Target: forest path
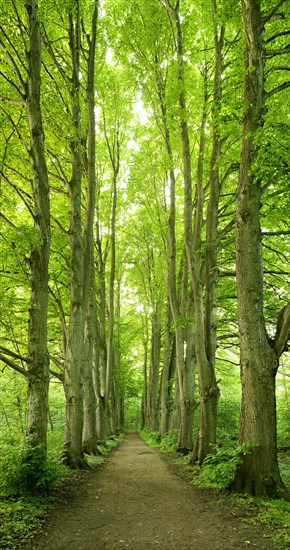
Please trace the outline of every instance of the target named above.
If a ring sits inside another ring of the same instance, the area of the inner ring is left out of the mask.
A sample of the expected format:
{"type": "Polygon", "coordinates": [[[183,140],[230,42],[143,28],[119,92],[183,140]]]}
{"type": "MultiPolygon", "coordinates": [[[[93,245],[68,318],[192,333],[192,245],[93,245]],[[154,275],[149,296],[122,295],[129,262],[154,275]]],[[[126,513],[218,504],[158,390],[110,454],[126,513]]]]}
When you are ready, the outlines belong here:
{"type": "Polygon", "coordinates": [[[43,550],[219,550],[254,548],[263,550],[276,548],[274,544],[263,536],[266,530],[260,526],[253,526],[243,522],[244,513],[242,508],[237,509],[229,502],[224,503],[219,496],[211,491],[195,489],[174,473],[167,460],[163,458],[158,450],[150,447],[134,432],[129,432],[101,469],[87,475],[79,485],[75,487],[72,499],[68,502],[57,505],[49,515],[47,523],[42,532],[32,544],[25,548],[43,550]]]}

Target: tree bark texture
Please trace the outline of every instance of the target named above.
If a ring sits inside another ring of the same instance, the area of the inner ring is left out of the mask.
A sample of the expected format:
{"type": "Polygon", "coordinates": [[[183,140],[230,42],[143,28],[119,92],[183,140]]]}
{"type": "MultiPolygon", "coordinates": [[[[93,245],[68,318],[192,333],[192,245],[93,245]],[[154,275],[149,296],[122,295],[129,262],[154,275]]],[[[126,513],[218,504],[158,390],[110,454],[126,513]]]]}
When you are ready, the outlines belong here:
{"type": "Polygon", "coordinates": [[[243,135],[237,203],[237,229],[236,244],[238,315],[240,342],[240,355],[242,390],[242,406],[240,426],[240,444],[249,443],[255,445],[237,468],[233,485],[234,489],[258,496],[276,497],[284,493],[284,488],[280,477],[277,460],[275,385],[275,378],[278,366],[278,355],[268,341],[263,313],[263,279],[260,218],[261,195],[261,184],[258,173],[254,168],[258,150],[255,138],[262,127],[265,107],[264,76],[264,54],[262,38],[263,26],[259,0],[243,0],[242,4],[246,42],[245,62],[243,135]]]}
{"type": "Polygon", "coordinates": [[[32,447],[43,444],[46,448],[48,403],[49,367],[49,357],[47,347],[47,318],[48,296],[48,270],[50,250],[50,212],[49,185],[45,154],[44,139],[40,99],[41,55],[41,41],[37,9],[37,2],[33,0],[27,0],[25,4],[28,22],[29,46],[27,58],[26,108],[30,138],[30,154],[33,176],[34,225],[36,236],[29,262],[31,271],[30,286],[31,291],[29,309],[28,348],[28,405],[27,434],[29,443],[32,447]]]}
{"type": "Polygon", "coordinates": [[[96,401],[95,390],[93,382],[94,365],[94,324],[93,315],[94,307],[93,302],[96,297],[92,295],[93,283],[93,277],[95,277],[94,260],[94,222],[96,198],[96,155],[95,151],[96,147],[95,114],[95,58],[97,27],[98,9],[98,2],[96,2],[93,10],[91,34],[87,36],[89,47],[87,67],[87,94],[88,126],[87,177],[88,182],[87,187],[87,197],[86,212],[84,230],[84,267],[85,265],[83,284],[83,308],[86,313],[86,317],[84,331],[84,355],[82,379],[83,383],[84,413],[84,423],[83,444],[87,453],[96,453],[96,401]]]}
{"type": "Polygon", "coordinates": [[[84,458],[82,446],[83,414],[83,402],[81,374],[83,354],[84,319],[83,295],[84,275],[84,263],[82,229],[81,202],[82,172],[83,172],[81,138],[80,86],[79,76],[80,72],[80,20],[79,7],[77,6],[76,14],[69,14],[69,33],[72,68],[71,96],[73,137],[71,144],[72,170],[71,180],[69,185],[70,205],[70,235],[71,257],[70,315],[65,362],[64,384],[66,399],[66,419],[64,453],[66,463],[72,467],[77,468],[83,465],[84,458]]]}
{"type": "Polygon", "coordinates": [[[159,431],[159,406],[158,399],[159,377],[160,355],[161,342],[160,341],[160,330],[159,309],[157,303],[155,306],[155,310],[152,315],[151,332],[151,343],[150,366],[148,385],[148,397],[147,401],[149,425],[153,432],[159,431]]]}

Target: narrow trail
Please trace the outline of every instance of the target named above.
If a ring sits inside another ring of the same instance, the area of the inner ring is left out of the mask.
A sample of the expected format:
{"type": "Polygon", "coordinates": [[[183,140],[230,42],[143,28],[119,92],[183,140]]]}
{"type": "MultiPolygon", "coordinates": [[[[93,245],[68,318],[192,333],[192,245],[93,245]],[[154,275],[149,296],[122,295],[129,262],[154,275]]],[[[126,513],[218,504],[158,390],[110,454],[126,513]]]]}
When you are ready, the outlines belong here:
{"type": "Polygon", "coordinates": [[[165,459],[161,457],[159,451],[151,448],[144,443],[136,433],[129,432],[116,450],[112,454],[103,468],[89,475],[74,491],[73,498],[67,504],[57,505],[48,518],[47,524],[42,532],[28,548],[36,550],[152,550],[223,550],[253,548],[262,550],[275,548],[274,543],[264,536],[266,529],[244,523],[244,510],[234,508],[231,503],[223,503],[219,496],[212,492],[195,489],[173,472],[165,459]]]}

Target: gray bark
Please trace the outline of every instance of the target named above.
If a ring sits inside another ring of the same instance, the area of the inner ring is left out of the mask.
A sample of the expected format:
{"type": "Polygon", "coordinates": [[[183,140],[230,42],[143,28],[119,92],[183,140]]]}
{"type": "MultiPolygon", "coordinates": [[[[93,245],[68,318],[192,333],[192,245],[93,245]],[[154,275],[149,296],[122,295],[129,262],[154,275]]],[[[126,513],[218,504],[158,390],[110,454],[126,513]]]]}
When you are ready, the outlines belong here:
{"type": "Polygon", "coordinates": [[[93,239],[96,196],[96,158],[95,150],[96,146],[95,117],[95,57],[98,10],[98,1],[94,6],[91,33],[87,38],[89,47],[87,70],[88,75],[87,86],[88,128],[87,178],[88,180],[86,213],[84,229],[84,264],[85,266],[83,284],[83,308],[86,313],[85,331],[84,338],[85,345],[84,350],[83,373],[82,377],[84,393],[83,392],[84,404],[84,421],[83,442],[87,453],[91,452],[96,453],[96,400],[93,382],[94,358],[94,324],[92,319],[93,313],[93,301],[96,297],[92,295],[93,281],[93,277],[95,277],[94,262],[94,246],[93,239]]]}
{"type": "Polygon", "coordinates": [[[258,146],[255,141],[256,132],[263,127],[265,107],[264,72],[264,51],[262,39],[263,25],[259,0],[243,0],[242,4],[246,42],[245,61],[243,135],[237,203],[237,229],[236,244],[238,315],[240,342],[240,355],[242,390],[242,405],[240,427],[240,444],[249,443],[255,445],[237,467],[233,485],[234,489],[259,496],[277,497],[286,495],[286,491],[281,480],[277,460],[275,381],[278,366],[279,356],[275,347],[270,345],[266,331],[263,313],[263,275],[260,218],[261,192],[261,184],[257,170],[253,170],[257,158],[258,146]]]}
{"type": "Polygon", "coordinates": [[[80,20],[79,7],[78,4],[75,15],[69,14],[69,34],[72,65],[72,81],[71,88],[72,120],[74,137],[71,143],[72,174],[69,185],[70,205],[70,235],[71,257],[70,314],[65,361],[64,384],[66,399],[66,420],[64,450],[64,458],[67,464],[74,468],[82,467],[84,459],[82,444],[83,416],[83,402],[81,372],[83,353],[84,319],[83,295],[84,273],[84,265],[81,210],[82,162],[81,133],[80,88],[79,76],[80,72],[80,20]]]}
{"type": "Polygon", "coordinates": [[[151,343],[150,366],[148,385],[148,399],[147,403],[148,411],[148,422],[151,429],[155,432],[159,430],[159,413],[158,398],[159,378],[160,356],[160,326],[158,306],[156,303],[155,310],[152,315],[151,332],[151,343]]]}
{"type": "Polygon", "coordinates": [[[28,347],[28,405],[27,434],[29,443],[32,447],[43,444],[46,448],[48,404],[49,365],[49,357],[47,347],[47,318],[48,296],[48,269],[50,249],[50,214],[49,185],[45,155],[44,138],[40,99],[41,55],[41,42],[39,24],[37,13],[37,2],[33,0],[27,0],[25,4],[27,15],[29,39],[29,48],[27,58],[26,108],[30,138],[30,153],[33,176],[34,225],[37,238],[29,260],[31,274],[30,283],[31,292],[29,310],[28,347]]]}
{"type": "Polygon", "coordinates": [[[172,318],[170,304],[168,299],[166,310],[166,314],[164,334],[163,366],[162,371],[160,395],[160,434],[163,438],[167,433],[169,429],[169,425],[171,401],[171,391],[173,382],[171,365],[172,363],[172,357],[173,335],[171,329],[171,324],[172,318]]]}

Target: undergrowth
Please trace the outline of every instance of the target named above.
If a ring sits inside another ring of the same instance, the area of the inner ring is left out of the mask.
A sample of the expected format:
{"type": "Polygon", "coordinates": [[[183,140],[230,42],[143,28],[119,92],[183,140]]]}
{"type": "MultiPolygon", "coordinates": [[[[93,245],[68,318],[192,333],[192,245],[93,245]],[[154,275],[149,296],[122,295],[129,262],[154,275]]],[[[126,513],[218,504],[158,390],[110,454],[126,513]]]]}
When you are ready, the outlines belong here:
{"type": "MultiPolygon", "coordinates": [[[[12,446],[2,442],[4,451],[0,458],[0,550],[13,550],[18,548],[36,534],[43,522],[44,516],[48,506],[63,496],[64,483],[74,476],[69,468],[56,461],[56,450],[49,451],[47,459],[44,448],[40,446],[33,449],[26,448],[24,445],[12,446]]],[[[85,455],[86,461],[93,470],[105,462],[107,453],[117,446],[123,435],[97,443],[99,454],[95,456],[85,455]]]]}

